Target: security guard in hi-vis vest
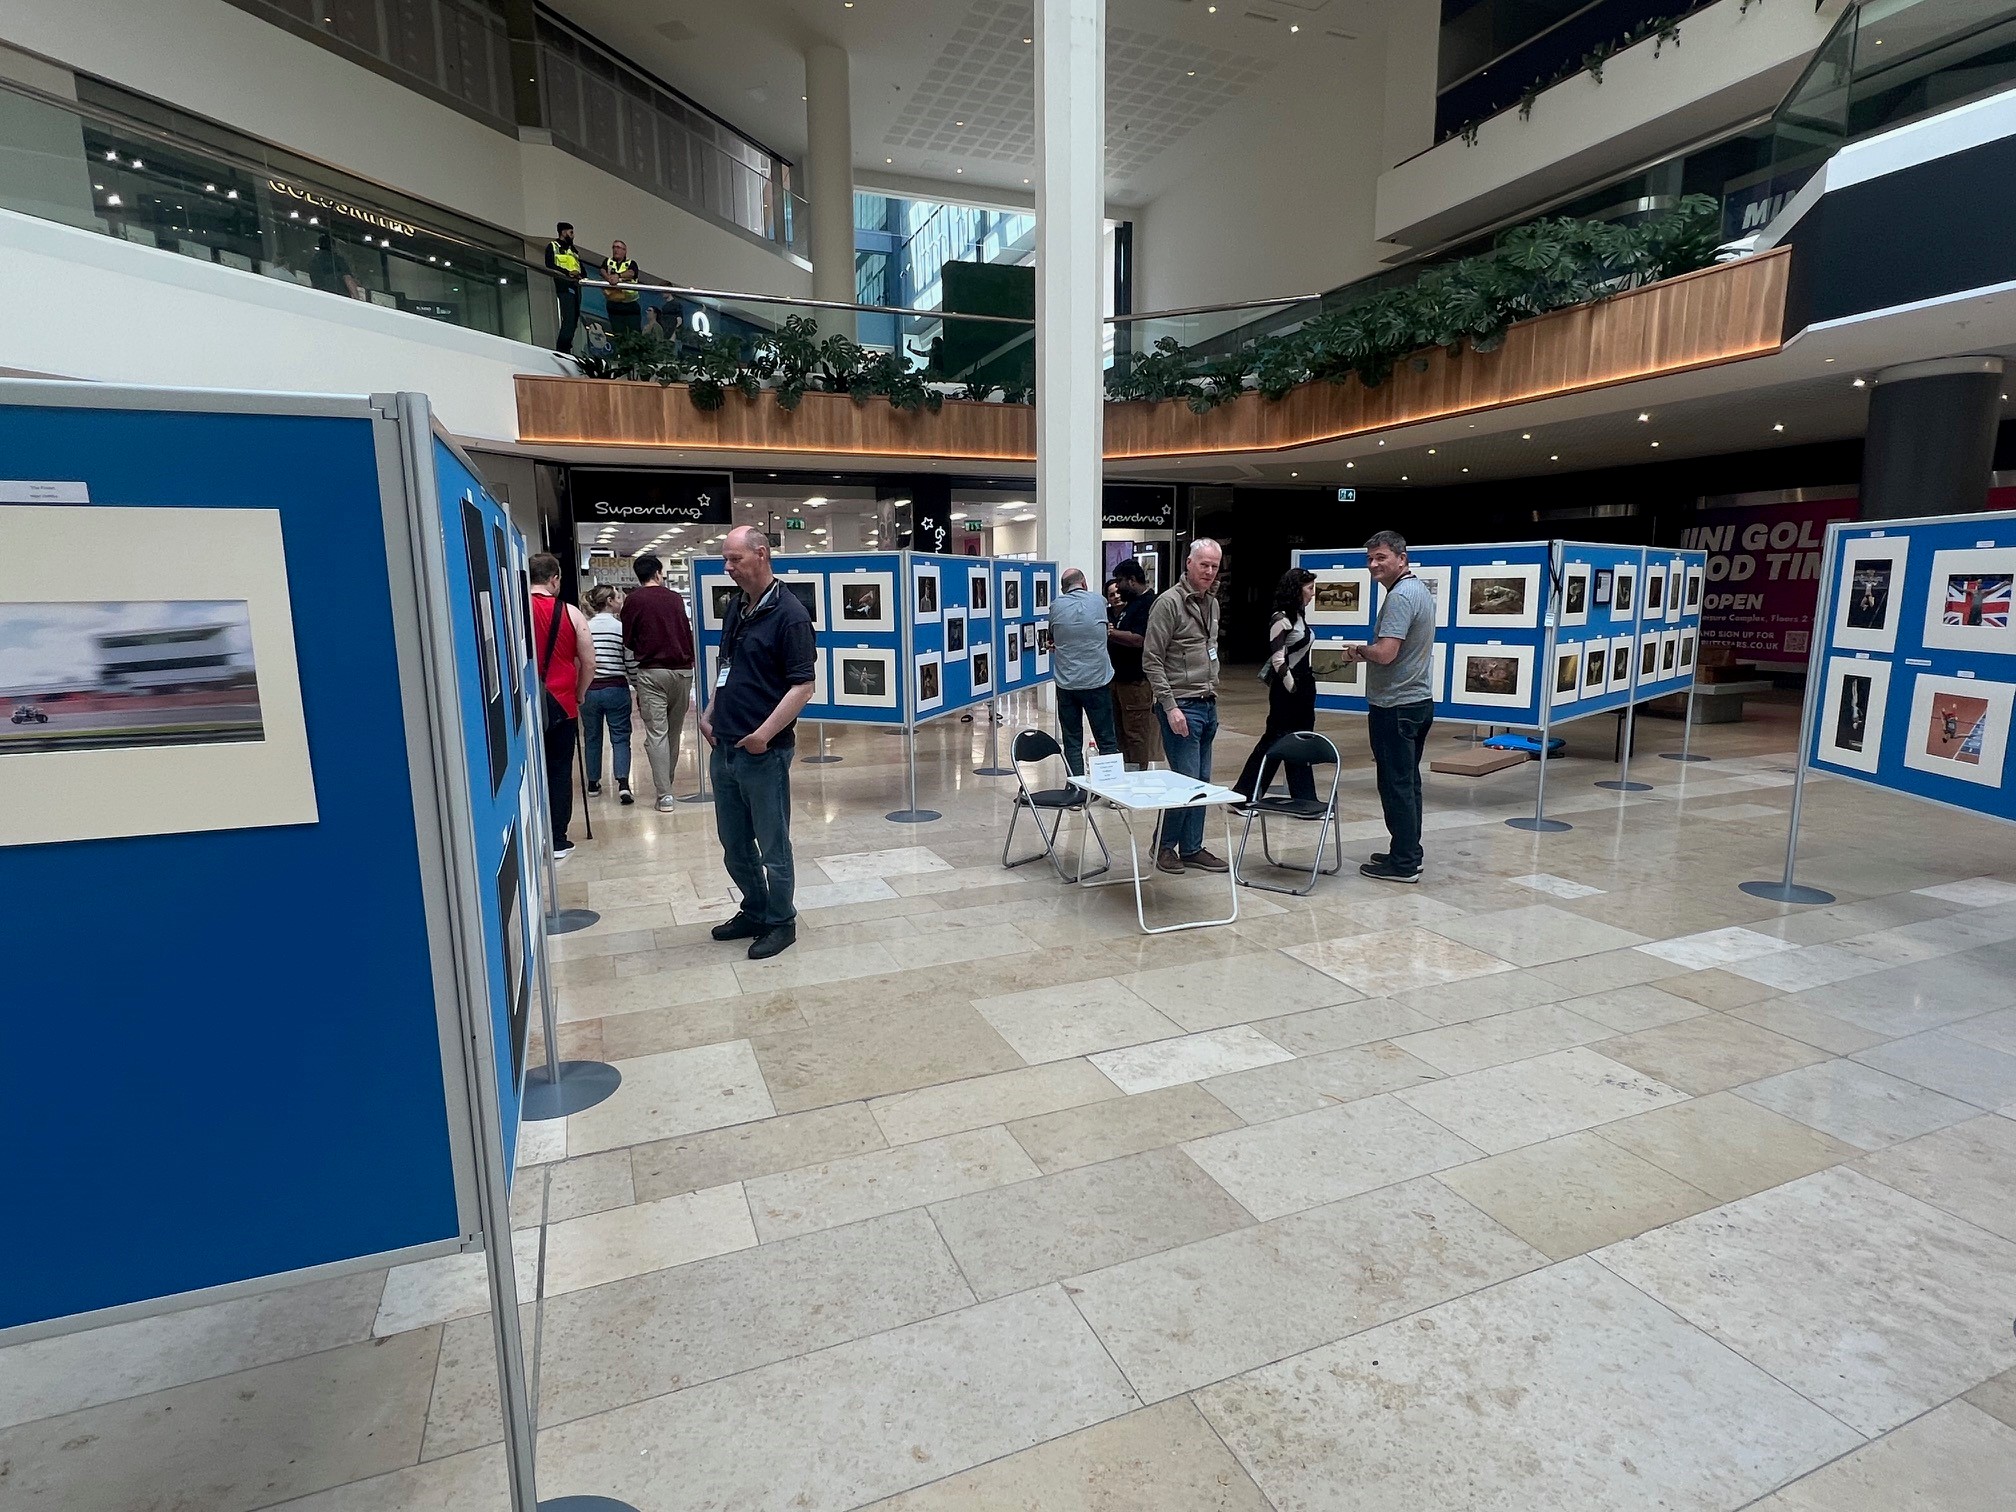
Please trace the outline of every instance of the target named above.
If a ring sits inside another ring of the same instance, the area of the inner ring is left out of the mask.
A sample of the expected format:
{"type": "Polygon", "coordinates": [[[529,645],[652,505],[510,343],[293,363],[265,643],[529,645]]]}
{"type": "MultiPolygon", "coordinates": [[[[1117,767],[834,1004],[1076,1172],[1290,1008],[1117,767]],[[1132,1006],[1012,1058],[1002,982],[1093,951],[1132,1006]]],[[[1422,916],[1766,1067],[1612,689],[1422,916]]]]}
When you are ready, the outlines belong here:
{"type": "Polygon", "coordinates": [[[560,222],[556,228],[556,239],[548,243],[544,260],[555,278],[560,321],[555,351],[571,354],[579,321],[581,298],[581,283],[584,273],[583,261],[575,245],[572,223],[560,222]]]}
{"type": "Polygon", "coordinates": [[[639,280],[639,267],[627,257],[627,244],[618,240],[611,242],[611,250],[603,269],[604,280],[611,286],[605,291],[611,335],[642,332],[642,310],[639,292],[634,286],[639,280]],[[634,287],[616,287],[629,284],[634,287]]]}

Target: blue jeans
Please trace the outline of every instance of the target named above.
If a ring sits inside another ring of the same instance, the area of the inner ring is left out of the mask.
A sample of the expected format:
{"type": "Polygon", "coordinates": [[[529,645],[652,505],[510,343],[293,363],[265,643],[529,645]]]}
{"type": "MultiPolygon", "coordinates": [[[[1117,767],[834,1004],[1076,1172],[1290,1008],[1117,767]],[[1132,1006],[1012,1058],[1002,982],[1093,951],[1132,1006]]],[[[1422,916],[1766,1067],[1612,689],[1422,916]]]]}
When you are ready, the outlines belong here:
{"type": "Polygon", "coordinates": [[[1418,871],[1422,863],[1422,795],[1420,764],[1434,716],[1434,703],[1427,701],[1392,708],[1368,707],[1368,735],[1376,769],[1378,790],[1391,841],[1389,854],[1393,865],[1405,871],[1418,871]]]}
{"type": "Polygon", "coordinates": [[[724,866],[742,895],[741,912],[756,922],[773,927],[794,921],[794,866],[791,846],[789,769],[796,746],[772,747],[759,756],[725,744],[716,744],[711,757],[717,831],[724,852],[724,866]]]}
{"type": "Polygon", "coordinates": [[[1068,770],[1074,775],[1084,776],[1084,724],[1089,719],[1097,751],[1104,756],[1120,752],[1112,695],[1108,686],[1071,690],[1059,685],[1054,688],[1064,757],[1068,770]]]}
{"type": "MultiPolygon", "coordinates": [[[[1166,711],[1157,705],[1157,715],[1165,756],[1172,770],[1207,782],[1211,779],[1213,745],[1219,722],[1216,700],[1179,700],[1178,707],[1187,721],[1188,733],[1179,737],[1171,731],[1166,711]]],[[[1164,817],[1161,843],[1188,858],[1202,848],[1206,810],[1199,808],[1168,810],[1164,817]]]]}
{"type": "Polygon", "coordinates": [[[613,749],[614,776],[619,786],[627,786],[631,767],[631,743],[632,717],[630,688],[624,687],[590,688],[581,701],[587,775],[590,783],[599,783],[602,776],[602,748],[605,722],[613,749]]]}

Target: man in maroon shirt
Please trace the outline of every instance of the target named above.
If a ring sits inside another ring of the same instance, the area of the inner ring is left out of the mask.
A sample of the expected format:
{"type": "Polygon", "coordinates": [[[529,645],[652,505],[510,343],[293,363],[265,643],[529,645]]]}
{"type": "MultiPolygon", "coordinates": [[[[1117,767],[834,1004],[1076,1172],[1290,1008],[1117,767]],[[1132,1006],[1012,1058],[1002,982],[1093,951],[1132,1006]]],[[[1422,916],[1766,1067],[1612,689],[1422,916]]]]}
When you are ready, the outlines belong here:
{"type": "Polygon", "coordinates": [[[639,708],[644,725],[646,753],[657,795],[655,808],[662,813],[674,807],[673,783],[690,696],[694,651],[691,621],[682,597],[664,585],[662,560],[649,552],[635,560],[634,567],[640,586],[626,597],[621,612],[624,642],[637,663],[635,683],[639,708]]]}

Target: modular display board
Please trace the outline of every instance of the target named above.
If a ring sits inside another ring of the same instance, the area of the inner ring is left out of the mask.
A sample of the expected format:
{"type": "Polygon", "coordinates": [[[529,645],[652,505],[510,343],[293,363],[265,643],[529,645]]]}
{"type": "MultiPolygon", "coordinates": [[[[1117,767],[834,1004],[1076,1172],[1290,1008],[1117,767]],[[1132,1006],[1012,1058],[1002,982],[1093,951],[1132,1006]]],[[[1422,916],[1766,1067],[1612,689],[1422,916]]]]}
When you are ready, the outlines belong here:
{"type": "Polygon", "coordinates": [[[0,828],[10,1060],[44,1071],[15,1078],[10,1112],[34,1137],[9,1165],[8,1218],[32,1242],[0,1246],[0,1341],[60,1333],[289,1281],[475,1248],[505,1206],[531,990],[541,948],[540,811],[529,785],[537,715],[525,624],[523,540],[415,395],[331,400],[0,381],[0,451],[11,479],[0,499],[0,813],[19,813],[41,790],[114,769],[145,783],[157,755],[184,781],[186,752],[286,739],[289,689],[297,700],[312,809],[278,818],[252,793],[243,822],[223,814],[75,838],[0,828]],[[272,578],[226,595],[198,548],[222,531],[276,541],[277,554],[245,558],[272,578]],[[182,545],[107,580],[101,559],[73,548],[109,523],[182,545]],[[201,1200],[189,1200],[188,1169],[203,1171],[201,1200]]]}
{"type": "MultiPolygon", "coordinates": [[[[1049,680],[1048,605],[1056,574],[1053,564],[900,551],[775,557],[772,566],[785,590],[797,596],[812,616],[816,634],[815,693],[801,720],[909,727],[986,702],[996,695],[1049,680]],[[1039,616],[1033,607],[1039,595],[1045,605],[1039,616]]],[[[712,700],[728,603],[738,592],[720,557],[696,560],[694,574],[702,704],[712,700]]]]}
{"type": "MultiPolygon", "coordinates": [[[[1409,565],[1437,602],[1436,636],[1431,671],[1437,718],[1515,728],[1548,728],[1691,687],[1698,656],[1705,553],[1559,540],[1467,546],[1427,546],[1410,549],[1409,565]]],[[[1373,640],[1381,596],[1360,550],[1297,551],[1294,561],[1318,577],[1308,617],[1314,640],[1310,657],[1320,709],[1338,712],[1366,711],[1365,667],[1341,658],[1341,646],[1373,640]]]]}
{"type": "Polygon", "coordinates": [[[1815,650],[1809,666],[1808,727],[1802,744],[1808,766],[1938,804],[2016,821],[2016,796],[2008,782],[2009,730],[2016,689],[2016,514],[1996,513],[1865,524],[1839,522],[1828,527],[1815,650]]]}

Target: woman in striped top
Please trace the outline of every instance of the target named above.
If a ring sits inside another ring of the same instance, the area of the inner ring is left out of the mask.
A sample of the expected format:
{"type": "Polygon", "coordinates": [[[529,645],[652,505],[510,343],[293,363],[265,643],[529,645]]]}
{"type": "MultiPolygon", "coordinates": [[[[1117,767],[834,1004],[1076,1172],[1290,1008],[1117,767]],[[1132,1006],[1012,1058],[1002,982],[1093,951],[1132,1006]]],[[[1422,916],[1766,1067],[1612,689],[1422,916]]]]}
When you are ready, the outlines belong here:
{"type": "MultiPolygon", "coordinates": [[[[1314,729],[1315,715],[1315,688],[1309,662],[1313,639],[1305,614],[1314,594],[1315,575],[1305,569],[1291,568],[1278,584],[1269,630],[1270,642],[1261,675],[1267,682],[1269,693],[1267,722],[1262,736],[1250,755],[1235,788],[1252,799],[1260,797],[1270,785],[1280,763],[1265,760],[1265,753],[1285,734],[1314,729]]],[[[1314,802],[1316,796],[1313,770],[1307,765],[1288,766],[1290,798],[1314,802]]]]}
{"type": "Polygon", "coordinates": [[[619,617],[621,596],[614,587],[599,585],[591,589],[585,598],[591,615],[588,623],[595,654],[596,675],[581,704],[589,794],[601,793],[603,732],[606,723],[613,752],[613,768],[621,804],[630,805],[634,800],[630,784],[632,714],[630,673],[634,671],[634,661],[625,646],[619,617]]]}

